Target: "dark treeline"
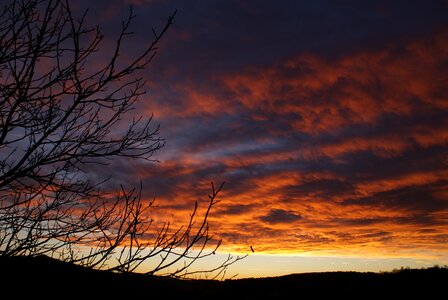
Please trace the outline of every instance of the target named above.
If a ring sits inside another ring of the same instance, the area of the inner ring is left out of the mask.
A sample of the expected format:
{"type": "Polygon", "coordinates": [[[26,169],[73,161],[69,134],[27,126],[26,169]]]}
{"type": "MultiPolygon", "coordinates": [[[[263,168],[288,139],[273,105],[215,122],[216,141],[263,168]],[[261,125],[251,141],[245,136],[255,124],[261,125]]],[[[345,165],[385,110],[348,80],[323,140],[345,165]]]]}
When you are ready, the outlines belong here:
{"type": "Polygon", "coordinates": [[[0,257],[0,281],[4,292],[8,291],[24,297],[36,297],[50,299],[68,296],[73,297],[100,297],[101,299],[127,297],[136,297],[148,299],[167,297],[182,297],[199,299],[235,297],[242,299],[278,298],[283,299],[311,299],[310,297],[324,297],[328,299],[340,297],[358,299],[386,298],[423,297],[427,299],[444,298],[446,291],[444,287],[448,281],[448,267],[434,267],[423,269],[404,269],[381,273],[337,272],[295,274],[277,277],[259,278],[220,281],[212,280],[182,280],[170,278],[153,276],[148,277],[140,274],[119,274],[106,271],[94,270],[64,262],[41,256],[43,257],[0,257]]]}

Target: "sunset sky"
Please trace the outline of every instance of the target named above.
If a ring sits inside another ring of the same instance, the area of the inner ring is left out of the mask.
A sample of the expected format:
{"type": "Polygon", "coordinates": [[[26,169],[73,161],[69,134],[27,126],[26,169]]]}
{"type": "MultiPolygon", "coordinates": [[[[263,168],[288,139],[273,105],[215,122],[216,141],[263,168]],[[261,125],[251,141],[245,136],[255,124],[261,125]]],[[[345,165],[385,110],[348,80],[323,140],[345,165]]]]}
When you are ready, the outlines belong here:
{"type": "Polygon", "coordinates": [[[203,206],[210,191],[210,181],[226,183],[210,219],[211,232],[223,240],[220,253],[251,253],[249,257],[231,267],[230,271],[245,277],[334,270],[379,271],[403,266],[422,267],[448,263],[448,1],[241,1],[125,0],[119,1],[82,1],[77,9],[90,7],[90,21],[99,25],[106,37],[103,45],[113,41],[131,3],[134,7],[134,32],[124,54],[131,56],[152,40],[151,28],[161,28],[170,14],[178,10],[173,24],[160,45],[160,50],[153,62],[142,74],[147,80],[147,94],[141,98],[135,113],[148,117],[154,114],[154,124],[161,124],[160,134],[167,144],[154,156],[159,162],[115,160],[109,167],[91,170],[99,175],[112,176],[107,187],[143,184],[144,197],[160,204],[151,216],[157,221],[169,220],[180,225],[189,215],[197,199],[203,206]]]}

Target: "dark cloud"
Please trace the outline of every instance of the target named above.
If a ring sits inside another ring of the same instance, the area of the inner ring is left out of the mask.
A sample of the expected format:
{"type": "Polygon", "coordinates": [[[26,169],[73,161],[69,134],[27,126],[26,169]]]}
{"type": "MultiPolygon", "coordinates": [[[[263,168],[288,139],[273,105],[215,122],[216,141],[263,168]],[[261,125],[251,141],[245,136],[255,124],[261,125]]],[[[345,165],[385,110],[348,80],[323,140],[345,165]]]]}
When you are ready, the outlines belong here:
{"type": "Polygon", "coordinates": [[[327,226],[337,226],[341,225],[358,228],[359,227],[369,228],[375,226],[384,226],[386,227],[391,224],[403,225],[404,226],[409,225],[424,226],[439,225],[443,225],[447,223],[446,220],[441,220],[436,216],[426,213],[416,213],[403,216],[391,217],[379,217],[357,218],[334,219],[329,222],[327,226]]]}
{"type": "Polygon", "coordinates": [[[179,62],[181,69],[194,69],[200,73],[226,69],[232,69],[251,64],[264,64],[274,58],[294,55],[298,52],[317,52],[329,54],[358,50],[367,47],[382,47],[386,41],[410,36],[431,30],[446,22],[446,3],[442,1],[413,1],[412,6],[406,1],[376,1],[368,2],[346,1],[336,4],[331,1],[258,1],[254,3],[242,1],[209,1],[199,4],[193,4],[178,0],[154,2],[150,5],[137,7],[136,14],[146,16],[137,19],[139,28],[148,28],[148,23],[160,20],[174,8],[179,9],[172,35],[180,37],[168,44],[177,46],[164,56],[164,60],[179,62]]]}
{"type": "Polygon", "coordinates": [[[442,211],[448,209],[448,200],[444,197],[440,198],[436,196],[437,191],[447,189],[447,180],[443,180],[431,184],[427,184],[419,186],[408,186],[404,188],[399,188],[373,194],[372,196],[346,200],[343,203],[347,205],[378,206],[378,205],[389,208],[404,209],[413,212],[425,212],[442,211]]]}
{"type": "Polygon", "coordinates": [[[292,223],[301,219],[302,217],[301,215],[293,211],[291,211],[280,209],[272,209],[268,214],[260,217],[260,220],[264,222],[272,224],[287,223],[292,223]]]}
{"type": "Polygon", "coordinates": [[[254,209],[254,206],[252,205],[241,205],[237,204],[235,205],[229,205],[225,207],[220,209],[216,212],[217,214],[234,215],[238,215],[246,213],[254,209]]]}

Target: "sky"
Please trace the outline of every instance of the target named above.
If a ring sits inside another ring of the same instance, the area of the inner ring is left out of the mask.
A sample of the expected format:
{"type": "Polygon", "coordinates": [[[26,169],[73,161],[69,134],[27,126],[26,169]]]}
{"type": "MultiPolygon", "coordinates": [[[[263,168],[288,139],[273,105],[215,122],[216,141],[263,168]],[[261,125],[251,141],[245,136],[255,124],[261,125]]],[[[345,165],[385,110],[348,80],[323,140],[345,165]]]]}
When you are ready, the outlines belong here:
{"type": "Polygon", "coordinates": [[[151,28],[161,29],[171,13],[178,10],[173,23],[160,44],[159,52],[149,67],[141,73],[146,80],[146,94],[140,100],[136,112],[146,117],[154,115],[153,124],[160,124],[160,135],[167,143],[156,155],[158,162],[115,160],[106,168],[91,170],[99,175],[112,175],[107,186],[143,184],[145,200],[157,199],[158,207],[151,212],[156,221],[170,221],[179,225],[186,220],[198,200],[200,208],[206,204],[211,182],[226,182],[209,219],[211,232],[223,240],[218,258],[227,253],[251,254],[230,268],[243,277],[270,276],[304,272],[345,270],[368,271],[389,270],[403,266],[422,267],[448,263],[448,1],[245,1],[121,0],[117,1],[84,1],[77,4],[80,8],[89,7],[91,18],[105,34],[105,45],[114,38],[131,3],[136,16],[132,28],[134,32],[123,56],[131,55],[152,40],[151,28]]]}

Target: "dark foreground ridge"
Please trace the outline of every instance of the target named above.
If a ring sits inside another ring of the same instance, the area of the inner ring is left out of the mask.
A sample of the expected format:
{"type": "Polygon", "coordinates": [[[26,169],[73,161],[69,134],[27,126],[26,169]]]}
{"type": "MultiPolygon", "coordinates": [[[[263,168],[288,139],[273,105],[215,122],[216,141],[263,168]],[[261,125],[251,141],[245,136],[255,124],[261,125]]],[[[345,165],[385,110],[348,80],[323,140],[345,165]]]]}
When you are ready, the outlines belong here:
{"type": "Polygon", "coordinates": [[[171,299],[175,297],[184,297],[184,299],[224,299],[230,297],[237,299],[260,299],[264,298],[293,299],[307,299],[311,296],[320,297],[324,296],[328,299],[342,297],[355,299],[389,298],[393,296],[397,298],[423,296],[426,300],[436,296],[442,299],[446,296],[446,286],[448,282],[448,268],[433,267],[426,269],[404,269],[395,272],[379,273],[337,272],[294,274],[276,277],[219,281],[207,280],[181,280],[169,278],[149,277],[139,274],[119,274],[103,271],[89,269],[42,256],[43,257],[0,257],[0,282],[1,290],[0,295],[16,295],[21,297],[54,299],[82,297],[88,299],[95,297],[99,299],[113,299],[137,297],[141,299],[171,299]]]}

